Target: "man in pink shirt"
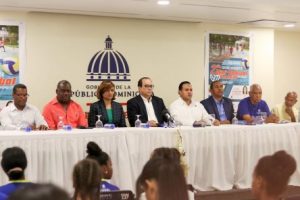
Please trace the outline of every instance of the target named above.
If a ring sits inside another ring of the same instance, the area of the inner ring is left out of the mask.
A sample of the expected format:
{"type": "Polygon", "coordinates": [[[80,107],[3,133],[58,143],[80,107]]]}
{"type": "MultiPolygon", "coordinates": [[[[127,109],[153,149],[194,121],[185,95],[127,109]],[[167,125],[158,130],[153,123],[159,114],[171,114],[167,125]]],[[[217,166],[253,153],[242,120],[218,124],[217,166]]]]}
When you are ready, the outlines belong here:
{"type": "Polygon", "coordinates": [[[71,85],[68,81],[64,80],[61,80],[57,85],[56,94],[58,95],[53,99],[44,107],[43,114],[44,117],[47,122],[50,129],[57,129],[57,125],[59,121],[59,118],[62,118],[63,120],[64,125],[70,125],[74,128],[78,128],[87,127],[87,121],[85,117],[85,114],[82,109],[81,106],[72,100],[71,99],[72,94],[71,85]]]}

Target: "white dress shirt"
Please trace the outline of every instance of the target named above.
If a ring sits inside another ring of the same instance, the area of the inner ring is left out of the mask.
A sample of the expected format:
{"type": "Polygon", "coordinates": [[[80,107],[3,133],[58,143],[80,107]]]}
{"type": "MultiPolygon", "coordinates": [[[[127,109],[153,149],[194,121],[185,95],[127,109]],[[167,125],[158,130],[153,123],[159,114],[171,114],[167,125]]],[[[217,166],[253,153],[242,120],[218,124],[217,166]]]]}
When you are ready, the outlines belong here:
{"type": "Polygon", "coordinates": [[[34,126],[39,127],[40,125],[44,125],[48,127],[47,123],[44,119],[39,110],[34,106],[27,104],[26,105],[23,110],[18,110],[14,104],[15,103],[13,103],[8,106],[2,109],[0,113],[0,117],[1,125],[4,130],[16,130],[27,127],[27,126],[31,126],[36,125],[34,126]]]}
{"type": "Polygon", "coordinates": [[[199,121],[202,120],[211,125],[214,119],[208,114],[203,105],[196,101],[192,100],[191,104],[189,106],[184,100],[183,102],[182,98],[178,98],[177,100],[173,102],[170,106],[170,112],[175,121],[180,123],[184,126],[192,126],[195,121],[199,121]]]}
{"type": "Polygon", "coordinates": [[[152,102],[152,98],[149,99],[149,102],[148,99],[147,99],[141,95],[142,98],[144,102],[146,108],[148,120],[149,121],[154,120],[152,121],[158,122],[157,118],[156,117],[152,102]]]}

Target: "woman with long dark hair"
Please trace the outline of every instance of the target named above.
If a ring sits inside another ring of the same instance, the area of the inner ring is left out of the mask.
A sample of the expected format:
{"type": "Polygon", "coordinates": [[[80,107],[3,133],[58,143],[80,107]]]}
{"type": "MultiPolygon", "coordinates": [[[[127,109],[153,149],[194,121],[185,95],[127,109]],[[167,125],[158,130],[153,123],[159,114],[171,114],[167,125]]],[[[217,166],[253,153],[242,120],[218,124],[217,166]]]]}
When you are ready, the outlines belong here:
{"type": "Polygon", "coordinates": [[[101,182],[101,174],[98,163],[94,160],[90,159],[84,159],[79,162],[74,166],[73,173],[73,186],[75,190],[73,197],[74,200],[100,200],[100,188],[99,186],[101,182]]]}
{"type": "Polygon", "coordinates": [[[252,188],[252,192],[258,200],[279,200],[281,196],[286,189],[291,175],[295,172],[296,168],[296,163],[295,159],[284,151],[279,151],[271,155],[265,156],[260,159],[257,164],[254,170],[253,175],[252,188]]]}
{"type": "Polygon", "coordinates": [[[182,167],[180,165],[178,162],[173,162],[169,160],[157,158],[159,159],[153,159],[149,160],[145,165],[136,183],[137,200],[140,200],[141,194],[145,192],[146,198],[148,200],[188,200],[188,195],[187,186],[182,167]]]}

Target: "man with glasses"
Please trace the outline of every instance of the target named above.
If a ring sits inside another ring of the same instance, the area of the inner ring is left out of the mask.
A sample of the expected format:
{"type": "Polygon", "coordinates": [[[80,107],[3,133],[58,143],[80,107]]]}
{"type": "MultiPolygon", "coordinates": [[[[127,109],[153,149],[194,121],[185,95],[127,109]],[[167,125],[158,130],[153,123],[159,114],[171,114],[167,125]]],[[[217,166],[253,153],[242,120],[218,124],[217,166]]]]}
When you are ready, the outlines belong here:
{"type": "Polygon", "coordinates": [[[148,122],[151,127],[155,127],[163,123],[164,121],[163,111],[167,110],[166,109],[163,99],[153,95],[153,85],[152,80],[148,77],[144,77],[140,79],[139,78],[138,85],[139,95],[127,101],[127,107],[128,119],[130,124],[133,128],[135,126],[135,122],[137,119],[137,115],[140,115],[139,119],[140,119],[142,123],[144,123],[148,122]]]}
{"type": "Polygon", "coordinates": [[[58,129],[57,124],[62,120],[64,125],[70,125],[74,128],[83,128],[87,127],[87,121],[84,113],[80,105],[71,99],[72,94],[71,85],[68,81],[64,80],[58,82],[57,86],[56,93],[57,96],[53,99],[44,107],[43,114],[48,124],[50,129],[58,129]]]}
{"type": "Polygon", "coordinates": [[[224,86],[222,82],[218,80],[219,81],[215,81],[211,82],[210,86],[210,90],[211,96],[206,99],[202,100],[201,103],[209,114],[213,114],[215,115],[215,119],[219,120],[221,124],[230,124],[232,119],[234,116],[234,111],[232,102],[230,99],[223,96],[224,92],[224,86]]]}
{"type": "Polygon", "coordinates": [[[33,130],[47,130],[48,126],[46,122],[40,112],[35,106],[28,104],[27,103],[28,96],[29,96],[27,92],[27,87],[23,84],[16,84],[13,88],[13,103],[4,108],[3,109],[0,114],[0,118],[1,124],[5,131],[6,130],[16,130],[27,129],[29,128],[33,130]]]}

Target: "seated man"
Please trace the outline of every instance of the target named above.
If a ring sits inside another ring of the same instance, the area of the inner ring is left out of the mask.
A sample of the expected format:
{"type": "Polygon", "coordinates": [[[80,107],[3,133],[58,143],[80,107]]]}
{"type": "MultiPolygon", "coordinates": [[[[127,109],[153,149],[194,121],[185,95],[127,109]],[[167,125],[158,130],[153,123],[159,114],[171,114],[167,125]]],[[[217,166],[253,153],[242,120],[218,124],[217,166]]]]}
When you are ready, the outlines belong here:
{"type": "Polygon", "coordinates": [[[4,130],[17,130],[24,129],[29,127],[33,130],[47,130],[48,126],[46,122],[40,112],[35,106],[28,104],[27,103],[28,94],[27,91],[27,87],[23,84],[16,84],[13,88],[13,103],[12,103],[6,107],[1,110],[0,117],[1,124],[4,130]]]}
{"type": "Polygon", "coordinates": [[[190,126],[194,124],[194,122],[201,121],[203,121],[210,125],[212,124],[212,120],[214,125],[218,125],[221,123],[217,120],[213,119],[212,118],[206,111],[202,104],[200,104],[200,102],[192,100],[193,92],[191,83],[187,81],[182,81],[184,82],[181,82],[178,89],[179,89],[178,94],[179,92],[180,97],[170,105],[170,112],[175,121],[185,126],[190,126]]]}
{"type": "Polygon", "coordinates": [[[57,129],[57,125],[59,121],[59,118],[62,118],[64,124],[66,125],[70,125],[74,128],[83,127],[87,127],[87,121],[85,117],[85,114],[82,109],[81,106],[72,100],[71,99],[72,94],[71,85],[68,81],[64,80],[63,80],[59,82],[58,81],[56,92],[57,96],[48,103],[44,108],[43,114],[48,124],[50,129],[57,129]]]}
{"type": "Polygon", "coordinates": [[[298,109],[293,106],[297,103],[297,93],[295,92],[288,92],[285,98],[285,102],[281,104],[276,105],[272,110],[272,114],[273,113],[277,116],[278,116],[280,121],[298,122],[298,109]]]}
{"type": "Polygon", "coordinates": [[[245,120],[247,123],[251,123],[254,121],[254,117],[259,116],[260,112],[264,112],[268,115],[265,121],[267,123],[278,123],[279,120],[277,116],[271,113],[267,104],[264,100],[261,99],[262,95],[262,90],[259,84],[254,84],[250,86],[249,97],[245,98],[244,99],[240,101],[239,106],[238,104],[237,118],[241,120],[245,120]]]}
{"type": "Polygon", "coordinates": [[[214,114],[216,119],[220,121],[221,124],[230,124],[232,119],[234,116],[234,111],[232,102],[230,99],[223,96],[224,91],[223,84],[221,81],[212,81],[210,85],[210,91],[211,95],[210,97],[206,99],[201,101],[201,102],[206,110],[209,114],[214,114]]]}
{"type": "Polygon", "coordinates": [[[140,79],[139,78],[138,85],[139,95],[127,101],[127,109],[128,119],[131,127],[134,127],[137,116],[135,115],[140,115],[140,119],[142,123],[150,122],[149,123],[150,127],[155,127],[164,122],[163,116],[162,112],[167,109],[166,108],[162,99],[158,97],[153,95],[153,87],[152,80],[148,77],[144,77],[140,79]]]}

